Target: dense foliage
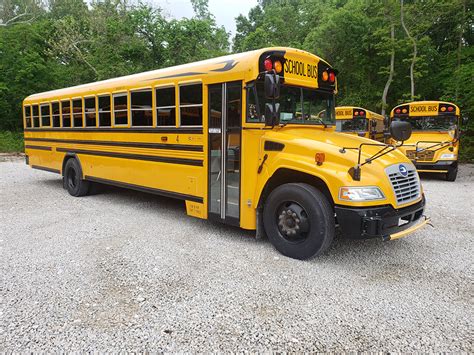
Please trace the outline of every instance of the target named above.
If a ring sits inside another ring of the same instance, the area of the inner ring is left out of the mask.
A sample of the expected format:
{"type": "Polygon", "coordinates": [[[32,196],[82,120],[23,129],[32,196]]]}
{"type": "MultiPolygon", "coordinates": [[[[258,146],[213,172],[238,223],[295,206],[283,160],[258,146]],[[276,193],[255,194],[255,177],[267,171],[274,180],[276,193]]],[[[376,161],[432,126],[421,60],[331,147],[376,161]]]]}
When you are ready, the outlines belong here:
{"type": "Polygon", "coordinates": [[[338,104],[359,105],[383,113],[401,102],[424,99],[444,99],[457,103],[466,116],[471,116],[470,124],[465,130],[463,148],[464,158],[474,159],[474,65],[472,3],[466,0],[262,0],[246,15],[236,17],[237,32],[232,42],[224,28],[217,25],[207,6],[207,0],[191,0],[195,13],[193,18],[172,19],[165,16],[161,9],[138,2],[131,3],[126,0],[97,0],[90,2],[79,0],[1,0],[0,6],[0,129],[17,130],[21,125],[21,100],[31,93],[214,57],[227,53],[244,51],[273,45],[290,46],[308,50],[329,61],[339,72],[338,104]]]}

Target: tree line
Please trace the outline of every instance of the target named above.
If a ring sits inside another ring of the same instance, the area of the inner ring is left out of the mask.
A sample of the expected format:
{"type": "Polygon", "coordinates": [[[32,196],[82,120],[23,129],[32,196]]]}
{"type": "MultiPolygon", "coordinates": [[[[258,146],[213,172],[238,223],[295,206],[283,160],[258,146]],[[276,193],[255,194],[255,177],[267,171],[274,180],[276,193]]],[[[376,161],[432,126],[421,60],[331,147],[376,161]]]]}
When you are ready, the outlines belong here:
{"type": "Polygon", "coordinates": [[[238,9],[228,9],[236,12],[236,33],[233,39],[223,26],[218,26],[208,7],[208,0],[191,0],[195,15],[190,18],[175,19],[167,16],[163,9],[138,0],[95,0],[88,2],[81,0],[1,0],[0,5],[0,129],[17,130],[21,128],[21,100],[33,93],[205,59],[231,53],[271,46],[289,46],[307,50],[325,59],[338,70],[339,91],[336,102],[341,105],[357,105],[385,114],[396,104],[416,100],[447,100],[458,104],[465,115],[473,117],[465,134],[463,154],[467,157],[474,157],[474,65],[472,3],[468,0],[262,0],[246,14],[238,14],[238,9]]]}

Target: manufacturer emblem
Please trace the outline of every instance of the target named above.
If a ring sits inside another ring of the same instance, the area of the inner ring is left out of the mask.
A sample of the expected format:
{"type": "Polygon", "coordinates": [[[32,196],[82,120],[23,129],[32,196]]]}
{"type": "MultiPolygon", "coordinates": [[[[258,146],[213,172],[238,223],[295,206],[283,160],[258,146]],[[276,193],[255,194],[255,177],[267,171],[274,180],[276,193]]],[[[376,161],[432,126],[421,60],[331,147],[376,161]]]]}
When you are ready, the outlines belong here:
{"type": "Polygon", "coordinates": [[[408,175],[408,171],[407,169],[404,165],[400,164],[399,167],[399,171],[402,176],[406,177],[408,175]]]}

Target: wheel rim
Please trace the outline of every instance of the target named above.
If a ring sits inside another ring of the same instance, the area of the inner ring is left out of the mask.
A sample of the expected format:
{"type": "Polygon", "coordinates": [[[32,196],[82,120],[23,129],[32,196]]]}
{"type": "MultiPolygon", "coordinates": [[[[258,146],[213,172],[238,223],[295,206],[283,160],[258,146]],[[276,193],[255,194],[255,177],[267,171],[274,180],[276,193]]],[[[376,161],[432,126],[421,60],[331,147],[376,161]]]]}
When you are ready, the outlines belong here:
{"type": "Polygon", "coordinates": [[[71,189],[75,189],[77,185],[77,175],[75,169],[71,168],[69,168],[68,173],[68,180],[67,178],[69,188],[71,189]]]}
{"type": "Polygon", "coordinates": [[[301,242],[307,239],[310,231],[310,224],[307,212],[300,204],[292,201],[286,201],[280,205],[276,211],[276,222],[281,236],[289,242],[301,242]]]}

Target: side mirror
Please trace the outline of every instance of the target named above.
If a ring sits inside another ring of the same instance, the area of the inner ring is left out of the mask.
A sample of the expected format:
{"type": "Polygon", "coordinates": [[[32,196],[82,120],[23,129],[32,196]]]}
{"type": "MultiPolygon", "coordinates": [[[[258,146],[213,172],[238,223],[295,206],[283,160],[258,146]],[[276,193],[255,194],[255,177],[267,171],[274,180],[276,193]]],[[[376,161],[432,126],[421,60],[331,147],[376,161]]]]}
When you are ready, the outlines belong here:
{"type": "Polygon", "coordinates": [[[384,124],[384,126],[388,128],[390,124],[390,120],[389,117],[385,116],[383,120],[384,124]]]}
{"type": "Polygon", "coordinates": [[[280,122],[280,104],[278,103],[273,104],[271,103],[266,103],[265,108],[265,126],[274,126],[279,124],[280,122]]]}
{"type": "Polygon", "coordinates": [[[467,116],[462,116],[462,124],[465,125],[468,123],[469,119],[469,117],[467,116]]]}
{"type": "Polygon", "coordinates": [[[408,140],[410,137],[412,132],[412,128],[410,123],[409,122],[397,121],[392,121],[391,125],[390,126],[390,133],[392,137],[393,138],[397,141],[401,141],[402,142],[408,140]]]}
{"type": "Polygon", "coordinates": [[[280,77],[274,73],[269,73],[265,74],[264,86],[265,90],[265,95],[266,99],[278,99],[280,95],[280,77]]]}

